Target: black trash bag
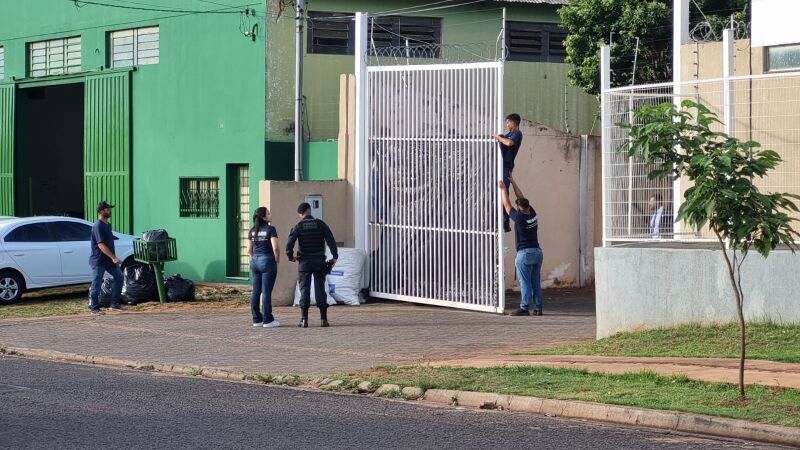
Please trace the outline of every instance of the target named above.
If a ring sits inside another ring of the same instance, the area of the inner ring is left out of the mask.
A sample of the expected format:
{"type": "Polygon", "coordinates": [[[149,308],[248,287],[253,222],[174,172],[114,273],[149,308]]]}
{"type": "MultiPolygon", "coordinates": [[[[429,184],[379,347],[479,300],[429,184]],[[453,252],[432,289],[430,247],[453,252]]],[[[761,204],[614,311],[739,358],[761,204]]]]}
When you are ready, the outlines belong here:
{"type": "Polygon", "coordinates": [[[167,231],[163,229],[157,229],[155,230],[151,230],[147,231],[142,234],[142,241],[157,241],[164,240],[169,238],[167,231]]]}
{"type": "Polygon", "coordinates": [[[175,275],[170,277],[165,282],[167,294],[167,301],[173,302],[174,301],[190,301],[195,299],[195,287],[193,281],[182,278],[180,274],[175,275]]]}
{"type": "Polygon", "coordinates": [[[112,299],[113,285],[113,278],[105,278],[101,285],[100,291],[98,295],[99,306],[107,308],[111,306],[112,299]]]}
{"type": "Polygon", "coordinates": [[[133,305],[144,302],[158,300],[158,293],[155,275],[152,269],[149,265],[137,265],[128,266],[124,270],[124,282],[122,292],[122,300],[129,305],[133,305]]]}
{"type": "Polygon", "coordinates": [[[167,231],[162,229],[155,230],[150,230],[143,233],[141,240],[147,242],[152,242],[163,241],[161,244],[151,245],[147,245],[147,255],[143,255],[150,261],[165,261],[168,256],[168,249],[166,243],[164,241],[169,238],[167,231]]]}

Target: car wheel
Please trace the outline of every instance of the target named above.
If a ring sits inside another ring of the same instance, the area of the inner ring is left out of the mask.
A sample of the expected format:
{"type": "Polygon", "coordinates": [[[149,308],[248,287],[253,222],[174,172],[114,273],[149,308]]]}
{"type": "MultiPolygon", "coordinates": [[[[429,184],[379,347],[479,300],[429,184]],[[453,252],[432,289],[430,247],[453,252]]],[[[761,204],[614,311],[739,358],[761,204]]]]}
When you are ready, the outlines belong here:
{"type": "Polygon", "coordinates": [[[23,294],[24,288],[24,282],[21,276],[13,272],[2,272],[0,275],[0,304],[10,304],[19,300],[23,294]]]}

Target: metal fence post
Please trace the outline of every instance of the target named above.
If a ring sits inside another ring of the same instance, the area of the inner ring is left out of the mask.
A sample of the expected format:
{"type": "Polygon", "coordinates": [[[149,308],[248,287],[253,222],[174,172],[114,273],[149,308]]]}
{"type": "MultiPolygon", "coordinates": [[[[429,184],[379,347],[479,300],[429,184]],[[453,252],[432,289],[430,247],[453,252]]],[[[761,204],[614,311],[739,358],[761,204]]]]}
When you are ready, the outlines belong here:
{"type": "Polygon", "coordinates": [[[733,82],[730,78],[734,76],[734,29],[725,29],[723,32],[723,74],[724,82],[723,87],[724,117],[725,133],[731,137],[735,132],[735,99],[733,82]]]}
{"type": "Polygon", "coordinates": [[[355,100],[356,113],[355,128],[356,133],[355,146],[355,158],[354,209],[355,247],[368,252],[367,235],[367,206],[368,196],[367,189],[366,163],[369,143],[367,132],[367,104],[368,86],[367,47],[368,17],[366,13],[356,13],[355,22],[356,37],[355,42],[355,75],[356,79],[355,100]]]}
{"type": "Polygon", "coordinates": [[[611,86],[610,79],[611,75],[610,62],[610,46],[602,46],[600,50],[601,100],[601,122],[602,136],[601,140],[602,194],[602,209],[603,221],[602,225],[603,247],[609,247],[608,235],[607,186],[607,169],[611,140],[610,131],[613,124],[609,123],[611,119],[609,107],[609,95],[608,91],[611,86]]]}

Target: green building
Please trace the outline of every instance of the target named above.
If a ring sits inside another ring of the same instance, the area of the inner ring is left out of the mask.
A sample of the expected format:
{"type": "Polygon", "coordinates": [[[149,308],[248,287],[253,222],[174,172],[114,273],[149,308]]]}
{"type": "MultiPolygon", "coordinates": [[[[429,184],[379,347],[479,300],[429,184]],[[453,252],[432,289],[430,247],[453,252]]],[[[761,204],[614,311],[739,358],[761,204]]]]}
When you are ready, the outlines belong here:
{"type": "Polygon", "coordinates": [[[69,214],[93,220],[96,203],[103,198],[117,205],[113,225],[121,231],[137,234],[151,228],[164,228],[177,239],[180,260],[167,268],[190,278],[217,280],[246,273],[246,257],[241,256],[240,230],[248,227],[252,208],[257,205],[257,184],[265,175],[264,118],[265,5],[251,4],[246,15],[240,1],[170,0],[148,6],[142,2],[41,0],[3,3],[0,7],[0,47],[3,54],[0,75],[0,214],[29,215],[69,214]],[[232,9],[219,4],[238,5],[232,9]]]}
{"type": "MultiPolygon", "coordinates": [[[[117,0],[30,0],[0,3],[0,215],[71,215],[94,219],[94,207],[100,199],[116,204],[114,227],[133,234],[162,227],[178,240],[179,260],[166,268],[192,279],[221,280],[248,276],[243,237],[258,199],[258,181],[264,179],[289,179],[293,176],[294,15],[290,1],[182,0],[139,2],[117,0]]],[[[305,174],[308,179],[336,179],[340,74],[353,73],[352,45],[355,33],[346,17],[357,11],[383,14],[371,39],[393,46],[402,35],[436,44],[494,42],[500,29],[502,8],[506,6],[511,53],[506,70],[506,110],[519,112],[524,118],[573,133],[591,133],[597,106],[594,99],[567,85],[561,31],[556,10],[565,0],[532,0],[467,2],[462,6],[425,1],[311,0],[308,4],[305,68],[306,126],[305,174]]]]}

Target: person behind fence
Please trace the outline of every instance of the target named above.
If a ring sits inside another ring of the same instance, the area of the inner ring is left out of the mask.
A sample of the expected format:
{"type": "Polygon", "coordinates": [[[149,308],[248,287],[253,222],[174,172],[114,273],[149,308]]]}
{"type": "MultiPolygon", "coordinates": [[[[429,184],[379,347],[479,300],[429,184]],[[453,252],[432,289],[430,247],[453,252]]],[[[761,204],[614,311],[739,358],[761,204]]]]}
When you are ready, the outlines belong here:
{"type": "Polygon", "coordinates": [[[329,327],[327,315],[327,296],[324,288],[327,273],[335,264],[338,257],[338,250],[334,236],[326,223],[311,216],[311,206],[307,203],[300,203],[297,212],[301,220],[291,231],[289,235],[286,250],[289,261],[298,261],[298,281],[300,293],[301,320],[298,326],[303,328],[308,327],[308,313],[310,306],[310,293],[312,276],[315,292],[315,300],[320,313],[321,327],[329,327]],[[333,257],[330,263],[326,263],[325,248],[326,243],[333,257]],[[296,241],[299,245],[299,250],[296,256],[294,249],[296,241]]]}
{"type": "MultiPolygon", "coordinates": [[[[515,164],[515,160],[522,142],[523,136],[519,128],[521,122],[521,118],[519,114],[514,113],[507,115],[505,120],[506,132],[504,135],[496,134],[492,137],[500,144],[503,166],[503,181],[507,189],[510,186],[509,181],[515,164]]],[[[508,214],[503,210],[503,227],[505,232],[511,232],[508,214]]]]}
{"type": "Polygon", "coordinates": [[[89,306],[91,314],[96,316],[104,314],[100,309],[99,296],[105,272],[109,273],[113,278],[111,303],[110,308],[114,310],[122,310],[121,301],[121,293],[123,285],[123,275],[120,268],[122,262],[115,254],[115,239],[109,219],[111,218],[114,205],[110,205],[104,200],[99,203],[97,207],[98,219],[92,227],[90,242],[91,250],[89,262],[93,275],[89,295],[89,306]]]}
{"type": "Polygon", "coordinates": [[[254,224],[248,235],[248,253],[250,257],[250,269],[253,286],[250,300],[253,326],[257,327],[272,328],[279,327],[280,323],[274,317],[272,313],[272,291],[276,280],[280,251],[276,227],[271,225],[271,212],[265,207],[260,207],[255,210],[253,218],[254,224]]]}
{"type": "Polygon", "coordinates": [[[521,299],[520,308],[510,314],[514,316],[528,316],[533,301],[533,315],[542,316],[543,301],[541,287],[541,271],[543,259],[543,253],[538,242],[538,219],[537,214],[526,197],[512,177],[508,178],[515,192],[517,209],[512,206],[510,201],[507,187],[503,181],[498,182],[501,193],[503,208],[515,224],[515,232],[517,253],[515,260],[515,264],[521,289],[521,299]]]}
{"type": "Polygon", "coordinates": [[[663,197],[659,192],[650,197],[648,204],[650,210],[649,227],[648,225],[650,239],[660,239],[673,232],[669,229],[671,220],[669,212],[666,209],[663,201],[663,197]]]}

